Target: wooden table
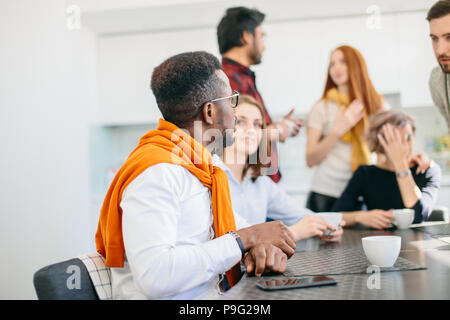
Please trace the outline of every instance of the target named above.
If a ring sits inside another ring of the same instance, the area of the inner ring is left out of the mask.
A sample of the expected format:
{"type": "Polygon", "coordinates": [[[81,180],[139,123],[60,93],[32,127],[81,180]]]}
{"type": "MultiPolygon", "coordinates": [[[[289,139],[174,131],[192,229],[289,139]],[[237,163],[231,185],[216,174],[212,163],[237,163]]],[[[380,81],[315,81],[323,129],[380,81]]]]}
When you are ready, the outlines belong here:
{"type": "MultiPolygon", "coordinates": [[[[333,249],[344,252],[348,252],[350,247],[356,250],[362,250],[361,237],[376,235],[397,235],[402,237],[401,257],[427,268],[426,270],[383,272],[376,274],[379,278],[373,278],[374,274],[347,274],[333,275],[332,277],[338,281],[338,285],[332,286],[274,291],[264,291],[256,287],[255,282],[260,279],[254,277],[244,276],[238,284],[224,294],[221,298],[226,300],[281,299],[286,300],[319,299],[450,299],[450,245],[424,232],[413,228],[405,230],[393,230],[379,231],[359,229],[346,229],[340,243],[325,243],[316,239],[310,239],[298,242],[296,252],[308,251],[315,252],[322,250],[333,249]]],[[[315,259],[313,253],[311,259],[315,259]]]]}

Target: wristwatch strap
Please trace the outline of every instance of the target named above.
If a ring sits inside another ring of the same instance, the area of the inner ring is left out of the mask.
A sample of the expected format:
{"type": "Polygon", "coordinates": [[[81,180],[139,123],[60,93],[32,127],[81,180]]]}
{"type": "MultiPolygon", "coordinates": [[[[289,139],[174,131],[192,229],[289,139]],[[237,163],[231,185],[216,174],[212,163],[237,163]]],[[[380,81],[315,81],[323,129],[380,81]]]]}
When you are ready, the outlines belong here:
{"type": "Polygon", "coordinates": [[[241,251],[242,258],[244,257],[245,253],[245,251],[244,246],[240,237],[235,231],[230,231],[226,233],[229,234],[231,234],[235,239],[238,244],[241,251]]]}
{"type": "Polygon", "coordinates": [[[408,171],[402,172],[400,172],[396,173],[396,177],[399,178],[405,177],[409,175],[411,175],[411,171],[409,169],[408,171]]]}

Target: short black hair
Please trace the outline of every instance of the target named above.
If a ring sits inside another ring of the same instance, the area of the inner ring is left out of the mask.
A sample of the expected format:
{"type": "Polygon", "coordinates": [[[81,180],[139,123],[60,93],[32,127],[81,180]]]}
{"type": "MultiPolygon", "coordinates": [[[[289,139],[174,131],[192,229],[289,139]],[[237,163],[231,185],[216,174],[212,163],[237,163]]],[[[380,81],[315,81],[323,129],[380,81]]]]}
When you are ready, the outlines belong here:
{"type": "Polygon", "coordinates": [[[427,16],[427,20],[429,21],[443,17],[449,14],[450,14],[450,0],[441,0],[436,3],[432,6],[428,12],[427,16]]]}
{"type": "Polygon", "coordinates": [[[255,28],[261,25],[266,15],[255,9],[251,9],[244,7],[235,7],[227,9],[225,16],[221,20],[217,28],[217,34],[220,54],[222,54],[234,47],[242,46],[241,39],[244,30],[254,33],[255,28]]]}
{"type": "Polygon", "coordinates": [[[170,57],[154,69],[151,80],[151,89],[155,96],[159,110],[160,110],[165,120],[173,123],[180,127],[183,127],[193,122],[193,117],[202,104],[210,100],[217,98],[220,88],[224,85],[224,81],[217,75],[216,70],[221,70],[221,65],[218,59],[213,55],[204,51],[183,53],[170,57]]]}

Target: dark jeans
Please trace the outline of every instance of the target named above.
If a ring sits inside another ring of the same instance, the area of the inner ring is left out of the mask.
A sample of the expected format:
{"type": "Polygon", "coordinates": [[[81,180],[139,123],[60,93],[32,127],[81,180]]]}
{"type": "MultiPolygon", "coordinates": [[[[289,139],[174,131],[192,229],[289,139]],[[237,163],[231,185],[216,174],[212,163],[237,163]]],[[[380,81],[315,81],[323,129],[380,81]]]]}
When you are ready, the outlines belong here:
{"type": "Polygon", "coordinates": [[[308,196],[306,204],[306,208],[307,208],[315,212],[330,212],[334,204],[338,199],[333,197],[313,192],[310,192],[308,196]]]}

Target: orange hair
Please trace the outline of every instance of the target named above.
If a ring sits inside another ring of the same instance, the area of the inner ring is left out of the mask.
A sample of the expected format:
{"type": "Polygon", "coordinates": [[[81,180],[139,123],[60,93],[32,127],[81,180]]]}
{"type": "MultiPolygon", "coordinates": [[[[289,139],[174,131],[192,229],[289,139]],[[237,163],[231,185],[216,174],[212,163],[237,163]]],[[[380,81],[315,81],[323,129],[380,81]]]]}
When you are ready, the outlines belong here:
{"type": "MultiPolygon", "coordinates": [[[[382,97],[375,89],[369,77],[366,63],[361,53],[356,49],[350,46],[345,45],[337,48],[332,52],[341,51],[343,54],[347,65],[348,75],[348,79],[349,95],[350,101],[357,99],[362,102],[368,115],[374,114],[378,111],[383,109],[382,97]]],[[[327,91],[333,88],[337,88],[330,75],[329,71],[326,84],[322,99],[325,99],[327,91]]]]}

